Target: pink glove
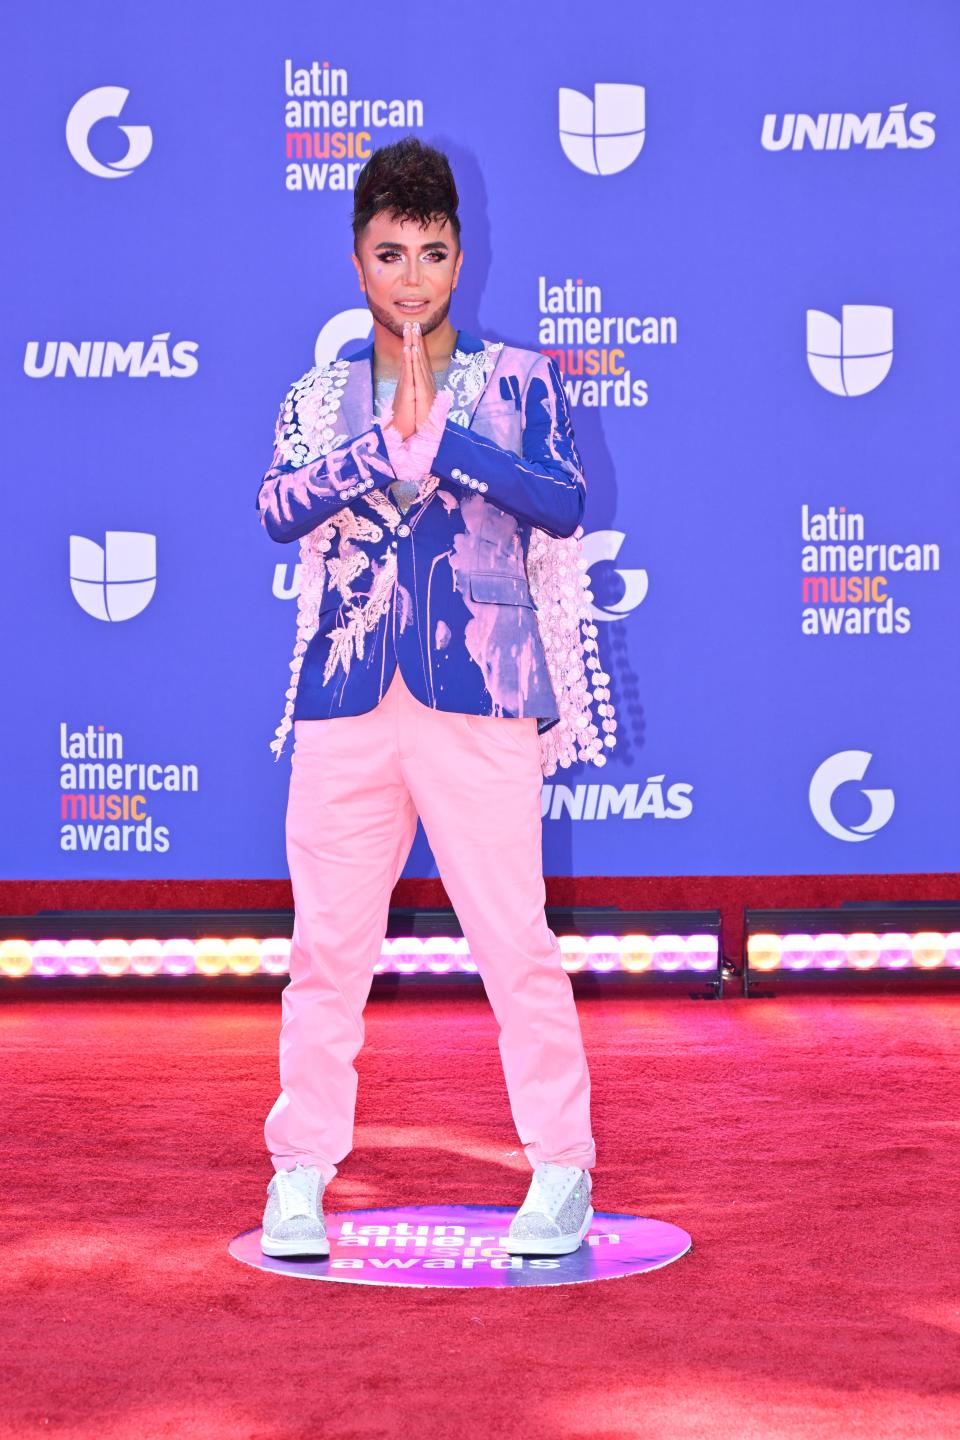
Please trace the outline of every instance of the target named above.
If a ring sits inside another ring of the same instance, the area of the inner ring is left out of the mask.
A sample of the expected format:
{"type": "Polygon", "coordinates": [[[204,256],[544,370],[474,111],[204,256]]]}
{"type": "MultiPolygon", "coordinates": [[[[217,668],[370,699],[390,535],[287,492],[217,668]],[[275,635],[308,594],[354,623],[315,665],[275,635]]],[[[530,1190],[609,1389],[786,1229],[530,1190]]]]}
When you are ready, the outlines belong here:
{"type": "Polygon", "coordinates": [[[392,403],[384,410],[380,422],[391,465],[399,480],[420,482],[429,472],[438,450],[453,397],[450,391],[441,388],[436,394],[425,421],[405,441],[392,423],[393,410],[392,403]]]}

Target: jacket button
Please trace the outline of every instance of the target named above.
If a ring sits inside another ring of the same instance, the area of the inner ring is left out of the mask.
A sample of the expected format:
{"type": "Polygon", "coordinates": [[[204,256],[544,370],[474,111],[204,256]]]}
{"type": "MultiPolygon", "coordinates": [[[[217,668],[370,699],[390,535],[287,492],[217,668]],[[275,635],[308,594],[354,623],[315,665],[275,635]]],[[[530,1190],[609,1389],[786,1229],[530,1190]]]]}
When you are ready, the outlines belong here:
{"type": "Polygon", "coordinates": [[[397,530],[397,534],[402,537],[407,537],[410,533],[410,528],[406,523],[398,525],[397,530]]]}

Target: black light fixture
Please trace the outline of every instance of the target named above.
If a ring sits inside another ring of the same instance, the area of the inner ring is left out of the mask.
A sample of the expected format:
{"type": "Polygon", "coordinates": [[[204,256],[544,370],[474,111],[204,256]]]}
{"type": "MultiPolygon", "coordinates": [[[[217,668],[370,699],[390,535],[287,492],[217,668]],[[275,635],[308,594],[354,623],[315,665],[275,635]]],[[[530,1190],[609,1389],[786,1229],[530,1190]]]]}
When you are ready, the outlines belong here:
{"type": "MultiPolygon", "coordinates": [[[[287,975],[293,910],[250,910],[246,911],[48,911],[33,916],[0,918],[0,980],[91,983],[179,980],[269,983],[287,975]]],[[[720,943],[720,911],[628,912],[612,908],[547,907],[547,921],[559,940],[565,969],[572,975],[597,976],[613,974],[689,984],[694,980],[704,987],[694,998],[720,998],[731,967],[723,964],[720,943]]],[[[476,975],[477,969],[453,910],[392,909],[375,976],[476,975]]]]}
{"type": "Polygon", "coordinates": [[[743,991],[749,997],[762,997],[799,985],[823,987],[856,984],[858,988],[888,989],[912,986],[946,989],[960,988],[960,901],[919,902],[849,903],[838,907],[813,909],[745,909],[743,991]]]}

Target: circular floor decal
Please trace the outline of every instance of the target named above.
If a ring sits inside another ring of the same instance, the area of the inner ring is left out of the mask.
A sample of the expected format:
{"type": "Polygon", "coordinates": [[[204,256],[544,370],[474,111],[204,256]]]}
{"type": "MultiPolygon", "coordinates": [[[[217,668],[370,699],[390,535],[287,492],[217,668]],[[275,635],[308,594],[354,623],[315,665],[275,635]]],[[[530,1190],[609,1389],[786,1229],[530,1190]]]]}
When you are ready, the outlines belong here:
{"type": "Polygon", "coordinates": [[[261,1253],[259,1228],[240,1234],[227,1247],[234,1258],[260,1269],[298,1278],[363,1284],[474,1288],[581,1283],[622,1277],[660,1268],[682,1257],[691,1248],[691,1235],[673,1224],[626,1214],[596,1212],[589,1233],[576,1253],[559,1257],[512,1256],[500,1246],[516,1207],[454,1206],[417,1206],[329,1214],[326,1218],[331,1255],[323,1259],[275,1259],[261,1253]]]}

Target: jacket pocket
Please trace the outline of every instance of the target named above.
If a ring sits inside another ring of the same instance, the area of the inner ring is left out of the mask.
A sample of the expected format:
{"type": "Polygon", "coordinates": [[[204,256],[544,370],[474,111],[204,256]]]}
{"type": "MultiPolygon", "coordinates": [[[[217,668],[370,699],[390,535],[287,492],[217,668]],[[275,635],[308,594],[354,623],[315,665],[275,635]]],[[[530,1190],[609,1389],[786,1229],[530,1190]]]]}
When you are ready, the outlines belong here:
{"type": "Polygon", "coordinates": [[[472,573],[469,578],[470,592],[471,599],[477,602],[524,606],[535,609],[525,578],[514,574],[499,572],[485,571],[472,573]]]}

